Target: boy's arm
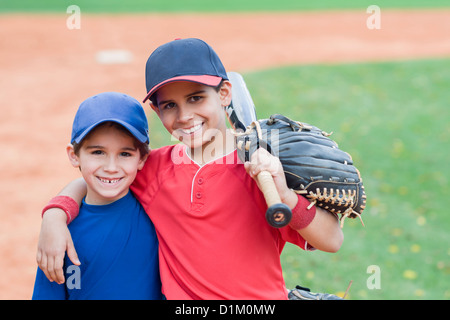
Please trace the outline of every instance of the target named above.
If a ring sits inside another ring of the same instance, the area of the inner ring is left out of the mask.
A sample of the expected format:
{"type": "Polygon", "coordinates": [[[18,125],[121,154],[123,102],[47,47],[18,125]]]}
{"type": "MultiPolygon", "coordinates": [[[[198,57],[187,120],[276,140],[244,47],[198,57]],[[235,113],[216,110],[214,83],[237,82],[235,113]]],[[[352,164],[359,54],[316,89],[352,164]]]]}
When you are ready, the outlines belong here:
{"type": "MultiPolygon", "coordinates": [[[[54,281],[60,284],[64,282],[63,265],[66,250],[69,258],[75,265],[81,265],[74,247],[70,233],[67,227],[67,216],[65,211],[59,208],[50,208],[45,211],[43,215],[36,259],[39,266],[49,280],[54,281]]],[[[66,187],[57,195],[62,196],[67,196],[73,199],[79,206],[86,193],[86,185],[84,179],[80,178],[66,185],[66,187]]]]}
{"type": "Polygon", "coordinates": [[[252,155],[251,162],[245,162],[246,171],[254,178],[262,171],[269,171],[272,175],[279,194],[282,201],[292,209],[293,217],[289,226],[295,230],[311,245],[316,249],[328,252],[334,252],[338,251],[343,241],[343,232],[339,225],[339,221],[335,215],[323,209],[317,207],[307,208],[310,204],[308,200],[287,187],[285,176],[282,166],[278,158],[273,156],[264,149],[260,148],[252,155]]]}
{"type": "Polygon", "coordinates": [[[287,203],[293,210],[293,218],[290,224],[291,228],[295,230],[312,246],[316,249],[327,252],[337,252],[340,248],[343,242],[344,236],[337,216],[319,207],[306,208],[309,207],[310,203],[307,199],[302,196],[297,194],[291,190],[293,193],[293,197],[297,198],[297,204],[293,207],[287,203]],[[296,214],[302,214],[303,216],[296,218],[302,220],[306,217],[310,216],[310,221],[307,225],[302,221],[299,223],[304,225],[300,229],[298,224],[296,224],[295,217],[296,214]],[[298,206],[300,212],[295,213],[298,206]]]}

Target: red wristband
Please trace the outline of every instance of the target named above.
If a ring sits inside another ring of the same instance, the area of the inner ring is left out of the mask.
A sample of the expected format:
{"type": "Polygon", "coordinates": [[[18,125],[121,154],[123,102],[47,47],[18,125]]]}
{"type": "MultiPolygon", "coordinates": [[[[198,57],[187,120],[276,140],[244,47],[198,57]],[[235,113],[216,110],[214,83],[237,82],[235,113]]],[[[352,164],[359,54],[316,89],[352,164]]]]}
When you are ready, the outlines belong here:
{"type": "Polygon", "coordinates": [[[59,208],[63,210],[66,214],[67,218],[67,224],[69,224],[78,214],[79,210],[79,206],[77,202],[75,200],[68,196],[61,196],[61,195],[55,197],[51,199],[47,205],[43,208],[42,212],[42,216],[44,215],[45,211],[51,208],[59,208]]]}
{"type": "Polygon", "coordinates": [[[314,218],[316,214],[316,207],[311,205],[311,204],[307,199],[300,195],[298,195],[298,200],[297,204],[292,211],[292,218],[289,224],[290,227],[295,230],[299,230],[305,228],[311,223],[314,218]]]}

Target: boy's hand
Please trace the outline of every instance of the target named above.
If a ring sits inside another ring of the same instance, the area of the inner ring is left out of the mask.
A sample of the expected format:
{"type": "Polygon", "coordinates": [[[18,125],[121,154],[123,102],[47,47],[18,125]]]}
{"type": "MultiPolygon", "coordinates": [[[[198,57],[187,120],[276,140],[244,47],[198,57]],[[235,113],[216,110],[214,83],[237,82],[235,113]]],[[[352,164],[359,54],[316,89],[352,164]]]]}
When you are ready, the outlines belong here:
{"type": "Polygon", "coordinates": [[[66,223],[66,213],[62,210],[57,208],[53,208],[46,211],[42,220],[41,232],[39,238],[37,254],[36,259],[39,266],[46,276],[52,283],[54,281],[60,284],[64,283],[65,277],[64,279],[63,267],[65,254],[66,250],[69,258],[75,265],[81,265],[74,247],[71,236],[66,223]]]}
{"type": "MultiPolygon", "coordinates": [[[[285,176],[282,165],[279,159],[271,154],[266,150],[262,148],[260,148],[254,152],[251,157],[250,162],[245,162],[244,166],[248,174],[254,179],[261,171],[265,171],[269,172],[272,176],[274,180],[275,185],[282,202],[289,206],[291,209],[294,208],[297,203],[298,199],[297,195],[292,190],[288,188],[285,176]]],[[[261,187],[258,183],[258,187],[262,188],[261,187]]],[[[256,179],[257,183],[259,181],[256,179]]]]}
{"type": "MultiPolygon", "coordinates": [[[[316,207],[316,214],[312,222],[305,228],[298,231],[305,240],[316,249],[327,252],[337,252],[343,241],[343,234],[338,221],[335,215],[323,209],[316,207]]],[[[272,175],[278,192],[282,201],[292,209],[297,205],[298,199],[298,195],[292,190],[288,188],[282,165],[279,159],[271,154],[262,147],[255,151],[251,157],[251,161],[244,164],[246,170],[251,177],[255,178],[258,173],[262,171],[268,171],[272,175]]]]}

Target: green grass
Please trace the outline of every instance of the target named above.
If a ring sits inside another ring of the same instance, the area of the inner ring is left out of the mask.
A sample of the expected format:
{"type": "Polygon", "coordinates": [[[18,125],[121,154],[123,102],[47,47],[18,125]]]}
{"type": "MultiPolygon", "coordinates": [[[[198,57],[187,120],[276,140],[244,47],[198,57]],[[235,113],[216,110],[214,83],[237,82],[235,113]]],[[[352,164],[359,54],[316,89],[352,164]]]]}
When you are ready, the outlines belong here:
{"type": "Polygon", "coordinates": [[[288,287],[298,284],[311,287],[316,292],[344,292],[351,279],[350,299],[450,299],[449,233],[450,219],[448,214],[450,139],[449,112],[450,88],[450,60],[434,60],[387,63],[289,67],[244,75],[258,110],[260,119],[267,117],[272,113],[282,113],[294,119],[313,124],[328,132],[334,131],[332,136],[339,144],[340,148],[350,153],[361,172],[368,198],[368,205],[363,214],[366,227],[362,227],[358,221],[347,219],[344,227],[345,241],[340,251],[335,254],[299,251],[296,247],[288,244],[281,257],[288,287]],[[367,280],[372,274],[366,272],[369,265],[378,265],[381,271],[381,289],[367,289],[367,280]]]}
{"type": "Polygon", "coordinates": [[[303,10],[344,9],[364,9],[373,4],[377,5],[381,8],[418,8],[449,7],[448,0],[378,0],[374,3],[373,1],[350,0],[346,1],[323,0],[311,1],[287,0],[280,0],[276,1],[270,0],[232,0],[222,1],[200,0],[132,0],[128,1],[112,0],[98,0],[94,1],[84,0],[71,1],[55,0],[20,0],[16,1],[8,0],[0,0],[0,12],[59,12],[64,13],[69,5],[78,5],[82,11],[87,12],[206,12],[229,11],[280,11],[303,10]]]}

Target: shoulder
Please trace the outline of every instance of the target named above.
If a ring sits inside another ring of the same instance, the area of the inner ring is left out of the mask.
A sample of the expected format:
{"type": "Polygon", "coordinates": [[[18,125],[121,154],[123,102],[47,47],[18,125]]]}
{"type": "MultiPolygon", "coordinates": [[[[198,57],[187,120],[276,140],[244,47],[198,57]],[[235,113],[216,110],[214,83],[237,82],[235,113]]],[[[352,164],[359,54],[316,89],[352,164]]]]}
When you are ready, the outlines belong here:
{"type": "Polygon", "coordinates": [[[170,162],[172,158],[174,153],[180,149],[182,147],[179,145],[169,145],[171,146],[166,146],[159,148],[151,150],[148,158],[144,167],[147,166],[153,166],[158,165],[156,164],[162,165],[166,164],[170,162]]]}
{"type": "Polygon", "coordinates": [[[147,177],[153,175],[155,175],[166,167],[171,165],[172,161],[172,154],[180,147],[177,145],[170,145],[172,146],[167,146],[156,149],[151,150],[142,170],[138,173],[137,178],[138,179],[143,176],[147,177]]]}
{"type": "Polygon", "coordinates": [[[181,147],[180,145],[171,145],[151,150],[144,167],[138,172],[134,181],[131,186],[131,189],[135,194],[140,202],[143,203],[145,197],[148,201],[150,195],[154,195],[159,188],[161,182],[166,173],[174,167],[173,155],[176,154],[181,147]]]}
{"type": "Polygon", "coordinates": [[[170,156],[171,152],[174,150],[179,148],[180,146],[179,144],[175,144],[175,145],[164,146],[156,149],[152,149],[150,153],[150,157],[151,155],[156,156],[170,156]]]}

